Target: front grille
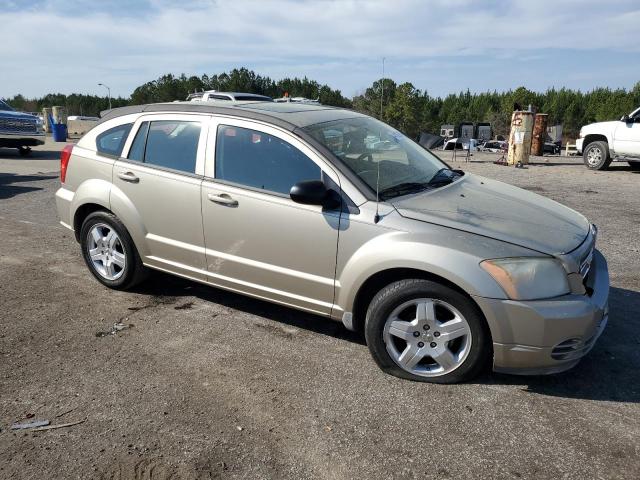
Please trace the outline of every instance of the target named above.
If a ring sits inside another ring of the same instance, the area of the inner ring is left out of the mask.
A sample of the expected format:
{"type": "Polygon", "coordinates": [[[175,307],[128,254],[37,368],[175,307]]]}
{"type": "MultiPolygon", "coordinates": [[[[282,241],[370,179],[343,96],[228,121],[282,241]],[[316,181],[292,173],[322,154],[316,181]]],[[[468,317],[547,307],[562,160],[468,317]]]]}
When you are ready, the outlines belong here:
{"type": "Polygon", "coordinates": [[[0,118],[0,132],[19,133],[37,133],[37,125],[35,119],[5,118],[0,118]]]}
{"type": "Polygon", "coordinates": [[[585,258],[581,260],[580,269],[580,273],[584,281],[585,280],[586,280],[590,271],[591,267],[591,264],[593,260],[594,249],[592,248],[588,253],[585,258]]]}

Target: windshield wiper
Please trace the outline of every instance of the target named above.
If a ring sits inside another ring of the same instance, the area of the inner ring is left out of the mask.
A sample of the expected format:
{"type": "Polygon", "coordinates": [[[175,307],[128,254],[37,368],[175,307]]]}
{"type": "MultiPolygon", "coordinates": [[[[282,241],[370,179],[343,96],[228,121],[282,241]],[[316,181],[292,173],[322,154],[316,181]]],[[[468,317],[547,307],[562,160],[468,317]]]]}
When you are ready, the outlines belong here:
{"type": "Polygon", "coordinates": [[[427,183],[428,186],[441,186],[446,185],[453,182],[457,178],[463,175],[463,173],[458,171],[452,170],[446,167],[443,167],[437,171],[427,183]]]}
{"type": "Polygon", "coordinates": [[[412,193],[416,193],[424,190],[428,188],[429,184],[422,182],[404,182],[399,184],[398,184],[380,191],[379,195],[381,199],[386,199],[404,195],[412,193]]]}

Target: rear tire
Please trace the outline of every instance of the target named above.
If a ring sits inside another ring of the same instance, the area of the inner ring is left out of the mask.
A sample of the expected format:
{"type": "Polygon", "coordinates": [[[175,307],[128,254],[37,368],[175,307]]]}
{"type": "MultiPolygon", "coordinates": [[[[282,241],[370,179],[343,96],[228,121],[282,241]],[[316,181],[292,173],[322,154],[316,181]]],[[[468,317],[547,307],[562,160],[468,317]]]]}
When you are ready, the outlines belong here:
{"type": "Polygon", "coordinates": [[[583,159],[586,167],[591,170],[604,170],[608,168],[612,160],[607,142],[603,141],[595,141],[590,143],[589,143],[583,152],[583,159]]]}
{"type": "Polygon", "coordinates": [[[457,383],[474,378],[489,364],[491,357],[491,344],[489,331],[481,311],[468,297],[456,290],[432,281],[420,279],[408,279],[395,282],[382,289],[373,299],[367,311],[365,327],[365,337],[372,356],[380,368],[387,373],[402,378],[417,381],[437,383],[457,383]]]}
{"type": "Polygon", "coordinates": [[[112,289],[125,290],[130,288],[144,280],[149,273],[143,265],[134,243],[126,228],[118,218],[110,212],[98,211],[87,216],[82,225],[80,235],[80,241],[83,257],[88,268],[100,283],[112,289]]]}

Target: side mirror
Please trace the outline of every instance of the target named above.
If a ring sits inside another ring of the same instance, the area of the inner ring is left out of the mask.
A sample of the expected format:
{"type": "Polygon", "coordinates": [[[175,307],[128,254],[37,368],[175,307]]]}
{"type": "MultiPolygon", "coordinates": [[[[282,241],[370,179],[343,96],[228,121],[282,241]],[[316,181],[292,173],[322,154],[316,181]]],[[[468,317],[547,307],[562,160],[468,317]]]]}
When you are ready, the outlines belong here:
{"type": "Polygon", "coordinates": [[[629,115],[624,114],[620,121],[622,121],[626,123],[632,123],[633,121],[634,120],[630,119],[629,115]]]}
{"type": "Polygon", "coordinates": [[[326,208],[334,209],[338,207],[341,202],[339,197],[336,192],[327,188],[325,184],[319,180],[311,180],[299,182],[292,187],[290,191],[290,198],[297,203],[311,205],[320,205],[326,208]]]}

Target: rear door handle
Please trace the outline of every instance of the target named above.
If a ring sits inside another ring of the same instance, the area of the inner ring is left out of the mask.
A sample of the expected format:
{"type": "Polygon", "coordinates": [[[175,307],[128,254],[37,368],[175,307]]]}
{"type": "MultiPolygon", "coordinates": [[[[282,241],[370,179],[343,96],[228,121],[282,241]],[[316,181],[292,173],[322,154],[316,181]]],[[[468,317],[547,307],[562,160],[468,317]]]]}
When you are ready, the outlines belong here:
{"type": "Polygon", "coordinates": [[[126,181],[132,183],[138,183],[139,179],[136,175],[131,172],[125,171],[121,171],[117,173],[117,176],[124,181],[126,181]]]}
{"type": "Polygon", "coordinates": [[[230,197],[229,195],[225,194],[216,195],[209,193],[207,196],[208,200],[212,201],[212,202],[228,206],[238,206],[238,201],[230,197]]]}

